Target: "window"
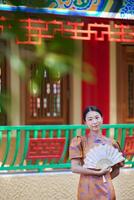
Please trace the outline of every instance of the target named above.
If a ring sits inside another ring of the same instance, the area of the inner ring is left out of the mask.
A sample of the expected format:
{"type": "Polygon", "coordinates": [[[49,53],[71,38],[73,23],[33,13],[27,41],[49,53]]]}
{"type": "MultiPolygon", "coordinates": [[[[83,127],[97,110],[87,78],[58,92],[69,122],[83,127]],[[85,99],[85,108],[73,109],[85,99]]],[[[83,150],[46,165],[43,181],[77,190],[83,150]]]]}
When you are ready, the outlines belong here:
{"type": "Polygon", "coordinates": [[[35,64],[30,65],[29,76],[30,83],[26,88],[25,111],[26,109],[25,116],[26,124],[66,124],[68,123],[69,113],[69,81],[67,76],[54,81],[54,80],[51,79],[50,74],[47,70],[48,69],[43,69],[42,78],[40,88],[38,88],[36,84],[32,81],[32,78],[35,73],[38,73],[37,65],[35,64]],[[38,94],[38,89],[40,89],[40,91],[38,94]]]}

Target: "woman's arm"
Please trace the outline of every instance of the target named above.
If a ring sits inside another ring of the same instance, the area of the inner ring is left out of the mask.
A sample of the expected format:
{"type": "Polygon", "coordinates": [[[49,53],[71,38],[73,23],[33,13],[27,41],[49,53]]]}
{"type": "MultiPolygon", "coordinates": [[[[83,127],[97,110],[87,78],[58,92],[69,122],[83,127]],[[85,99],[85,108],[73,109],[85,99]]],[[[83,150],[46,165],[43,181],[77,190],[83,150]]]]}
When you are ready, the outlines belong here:
{"type": "Polygon", "coordinates": [[[74,158],[76,159],[72,159],[71,162],[71,168],[73,173],[77,173],[81,174],[90,175],[101,176],[109,172],[109,171],[108,167],[107,169],[100,170],[96,171],[98,170],[94,170],[83,168],[83,167],[81,163],[81,160],[77,158],[78,159],[74,158]]]}

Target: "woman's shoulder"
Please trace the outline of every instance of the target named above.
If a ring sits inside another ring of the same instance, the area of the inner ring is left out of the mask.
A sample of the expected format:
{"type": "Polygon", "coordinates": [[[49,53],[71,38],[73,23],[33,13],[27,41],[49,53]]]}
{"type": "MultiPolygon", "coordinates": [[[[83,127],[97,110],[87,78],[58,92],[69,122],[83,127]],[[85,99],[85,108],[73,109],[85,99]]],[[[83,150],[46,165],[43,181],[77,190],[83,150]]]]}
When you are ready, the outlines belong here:
{"type": "Polygon", "coordinates": [[[73,145],[77,144],[75,145],[83,143],[86,139],[86,136],[77,135],[77,137],[76,135],[73,139],[72,137],[71,144],[75,144],[73,145]]]}
{"type": "Polygon", "coordinates": [[[78,136],[74,137],[71,141],[69,149],[69,155],[70,159],[77,158],[82,158],[83,156],[83,142],[85,138],[84,136],[78,136]]]}

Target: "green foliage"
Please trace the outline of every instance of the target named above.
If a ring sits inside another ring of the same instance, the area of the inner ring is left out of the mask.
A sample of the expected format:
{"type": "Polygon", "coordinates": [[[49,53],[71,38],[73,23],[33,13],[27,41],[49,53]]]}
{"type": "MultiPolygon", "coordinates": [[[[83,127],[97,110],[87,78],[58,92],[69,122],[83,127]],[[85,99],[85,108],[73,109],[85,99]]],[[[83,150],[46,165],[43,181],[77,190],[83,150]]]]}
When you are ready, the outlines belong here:
{"type": "Polygon", "coordinates": [[[48,1],[44,0],[45,1],[41,0],[7,0],[7,3],[15,6],[24,6],[25,4],[25,6],[37,8],[37,7],[40,8],[48,7],[48,1]]]}
{"type": "MultiPolygon", "coordinates": [[[[35,71],[32,75],[31,79],[29,82],[29,87],[31,92],[39,93],[43,79],[44,68],[49,72],[50,78],[54,81],[58,81],[61,77],[69,74],[71,75],[74,73],[81,77],[85,80],[89,82],[94,82],[94,73],[91,66],[83,64],[83,71],[77,67],[74,63],[74,55],[77,50],[75,41],[70,39],[66,39],[60,34],[56,34],[54,39],[49,40],[45,40],[42,45],[36,45],[31,48],[31,50],[27,50],[31,53],[33,53],[33,56],[29,56],[28,60],[21,56],[20,49],[26,51],[27,51],[26,46],[18,45],[16,43],[16,38],[18,38],[22,41],[25,40],[26,31],[23,27],[23,24],[19,21],[28,16],[33,19],[37,18],[37,15],[32,15],[28,14],[25,17],[23,13],[19,13],[19,7],[18,7],[18,11],[11,14],[7,17],[5,13],[7,20],[0,22],[0,25],[4,24],[4,32],[0,36],[1,39],[7,42],[7,46],[1,50],[3,55],[5,55],[10,62],[11,70],[14,70],[19,76],[25,80],[29,79],[28,78],[27,73],[28,69],[31,64],[36,63],[36,67],[35,71]]],[[[44,1],[40,0],[41,1],[32,1],[32,7],[44,7],[49,3],[44,1]]],[[[6,111],[7,100],[3,101],[4,97],[6,98],[5,94],[1,93],[0,100],[0,104],[6,111]]],[[[18,6],[22,5],[22,1],[14,0],[10,0],[9,3],[13,5],[18,6]]],[[[41,16],[47,20],[52,20],[55,18],[48,16],[41,16]]],[[[31,5],[31,1],[25,1],[29,7],[31,5]]],[[[7,98],[9,100],[9,94],[7,98]]],[[[10,104],[10,101],[7,103],[10,104]]],[[[51,27],[50,30],[51,33],[51,27]]]]}

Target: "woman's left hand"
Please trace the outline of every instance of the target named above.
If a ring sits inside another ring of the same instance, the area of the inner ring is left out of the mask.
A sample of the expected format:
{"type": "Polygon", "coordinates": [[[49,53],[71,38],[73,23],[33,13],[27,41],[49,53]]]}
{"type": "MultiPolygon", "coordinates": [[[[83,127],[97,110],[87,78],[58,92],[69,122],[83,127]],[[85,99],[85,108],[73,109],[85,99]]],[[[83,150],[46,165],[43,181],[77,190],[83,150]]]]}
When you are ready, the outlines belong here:
{"type": "Polygon", "coordinates": [[[114,168],[119,168],[124,166],[124,161],[123,161],[119,163],[117,163],[117,164],[112,167],[114,168]]]}

